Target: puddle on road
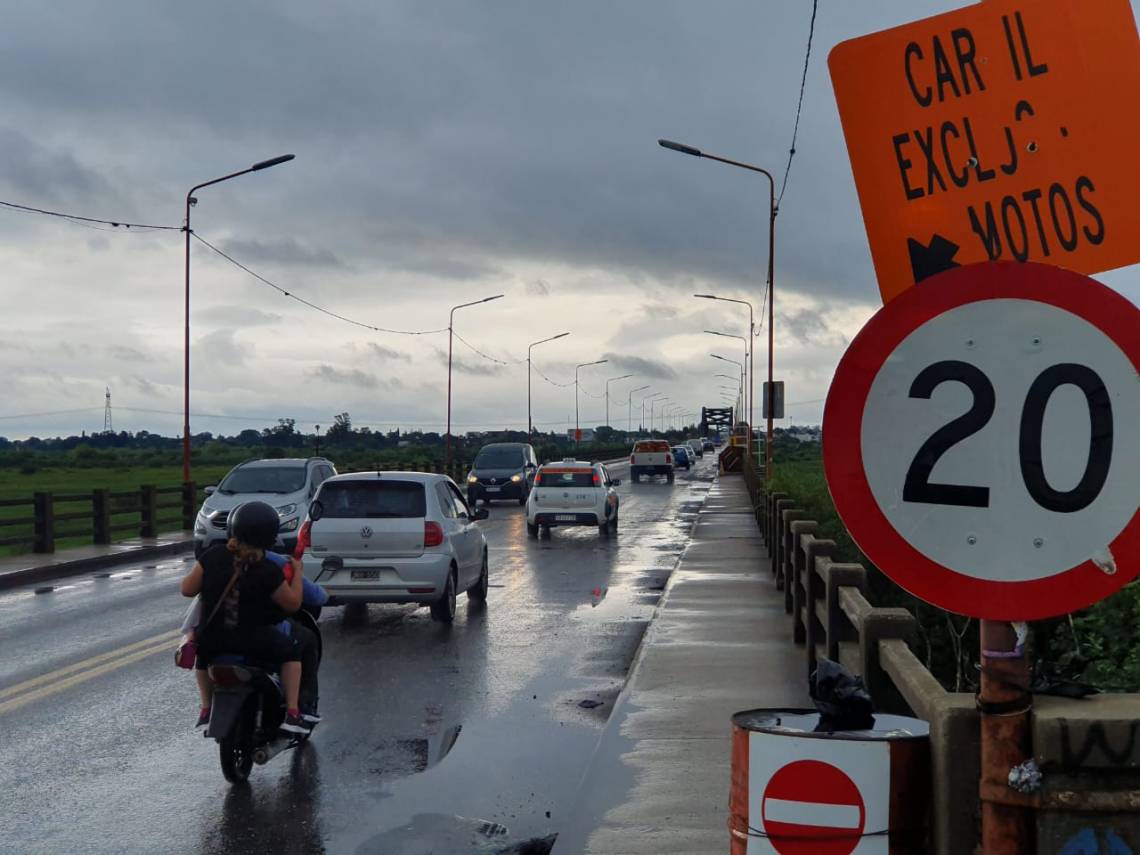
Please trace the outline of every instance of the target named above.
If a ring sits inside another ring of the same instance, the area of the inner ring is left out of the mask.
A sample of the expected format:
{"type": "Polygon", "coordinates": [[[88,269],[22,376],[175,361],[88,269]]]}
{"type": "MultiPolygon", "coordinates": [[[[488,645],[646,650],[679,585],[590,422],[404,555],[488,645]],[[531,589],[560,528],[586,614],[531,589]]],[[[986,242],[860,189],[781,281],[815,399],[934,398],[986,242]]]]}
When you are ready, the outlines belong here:
{"type": "Polygon", "coordinates": [[[549,855],[558,836],[553,834],[546,837],[512,841],[509,829],[500,823],[443,814],[416,814],[408,824],[382,833],[362,843],[355,851],[360,855],[437,855],[441,853],[473,853],[477,855],[549,855]]]}

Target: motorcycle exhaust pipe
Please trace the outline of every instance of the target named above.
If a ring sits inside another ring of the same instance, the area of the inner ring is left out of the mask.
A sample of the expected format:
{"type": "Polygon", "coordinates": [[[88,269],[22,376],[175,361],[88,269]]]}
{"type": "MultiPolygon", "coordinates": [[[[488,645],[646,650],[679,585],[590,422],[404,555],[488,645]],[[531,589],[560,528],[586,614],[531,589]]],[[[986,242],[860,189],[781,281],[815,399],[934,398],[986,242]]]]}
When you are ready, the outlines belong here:
{"type": "Polygon", "coordinates": [[[292,745],[292,741],[284,738],[277,738],[272,740],[264,746],[255,750],[253,757],[255,763],[262,766],[292,745]]]}

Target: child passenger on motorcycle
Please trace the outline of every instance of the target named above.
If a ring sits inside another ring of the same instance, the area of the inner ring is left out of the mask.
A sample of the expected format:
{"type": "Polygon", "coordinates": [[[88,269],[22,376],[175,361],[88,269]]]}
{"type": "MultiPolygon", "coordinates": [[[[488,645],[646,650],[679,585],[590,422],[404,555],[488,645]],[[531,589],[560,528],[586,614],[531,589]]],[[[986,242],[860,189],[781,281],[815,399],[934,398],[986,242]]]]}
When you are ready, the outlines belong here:
{"type": "MultiPolygon", "coordinates": [[[[202,596],[201,622],[197,629],[198,649],[196,669],[203,673],[214,658],[222,653],[243,655],[263,662],[280,663],[280,674],[286,701],[286,716],[280,729],[288,734],[302,734],[309,731],[299,709],[303,658],[308,659],[315,679],[315,639],[307,629],[294,625],[288,636],[278,628],[283,614],[292,614],[302,605],[303,573],[293,572],[288,582],[282,568],[266,558],[265,551],[275,543],[279,521],[275,508],[263,502],[248,502],[231,511],[228,523],[229,542],[208,549],[181,582],[181,593],[187,597],[202,596]]],[[[198,721],[209,721],[208,691],[212,695],[212,684],[199,676],[199,686],[203,691],[203,708],[198,721]]]]}

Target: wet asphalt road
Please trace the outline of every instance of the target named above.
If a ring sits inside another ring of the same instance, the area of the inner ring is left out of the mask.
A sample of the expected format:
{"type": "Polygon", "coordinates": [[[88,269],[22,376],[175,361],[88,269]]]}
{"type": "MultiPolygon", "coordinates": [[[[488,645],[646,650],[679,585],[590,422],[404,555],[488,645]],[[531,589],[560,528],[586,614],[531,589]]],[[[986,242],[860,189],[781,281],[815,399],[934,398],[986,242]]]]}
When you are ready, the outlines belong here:
{"type": "MultiPolygon", "coordinates": [[[[714,471],[708,456],[690,474],[679,473],[675,484],[621,484],[621,532],[603,540],[594,528],[556,529],[551,539],[527,540],[522,507],[496,503],[483,526],[489,541],[492,589],[484,609],[461,601],[452,627],[433,623],[426,608],[383,606],[326,609],[320,621],[326,650],[320,677],[323,721],[309,745],[254,768],[248,786],[230,787],[219,773],[216,745],[191,730],[198,702],[191,674],[173,667],[174,637],[186,603],[177,593],[177,581],[190,565],[182,558],[113,568],[109,576],[66,579],[48,594],[20,588],[0,597],[0,852],[390,853],[396,855],[500,850],[512,842],[554,834],[574,820],[566,815],[669,573],[680,555],[714,471]]],[[[614,466],[615,476],[628,479],[627,466],[614,466]]]]}

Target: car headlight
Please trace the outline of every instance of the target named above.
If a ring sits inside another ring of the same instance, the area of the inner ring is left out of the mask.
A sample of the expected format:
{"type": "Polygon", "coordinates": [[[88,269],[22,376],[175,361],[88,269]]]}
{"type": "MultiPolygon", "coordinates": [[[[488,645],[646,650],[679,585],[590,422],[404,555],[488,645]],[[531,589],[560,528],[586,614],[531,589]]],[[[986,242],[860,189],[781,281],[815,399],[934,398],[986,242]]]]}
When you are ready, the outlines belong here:
{"type": "Polygon", "coordinates": [[[290,532],[296,530],[298,523],[298,518],[295,517],[287,522],[282,523],[279,527],[279,532],[290,532]]]}
{"type": "Polygon", "coordinates": [[[467,481],[470,484],[474,484],[478,483],[478,478],[473,474],[468,476],[467,481]]]}
{"type": "Polygon", "coordinates": [[[276,508],[278,515],[283,518],[295,513],[297,509],[297,505],[293,503],[282,506],[276,508]]]}
{"type": "Polygon", "coordinates": [[[518,483],[522,481],[522,475],[515,473],[517,474],[512,475],[510,480],[515,483],[518,483]]]}

